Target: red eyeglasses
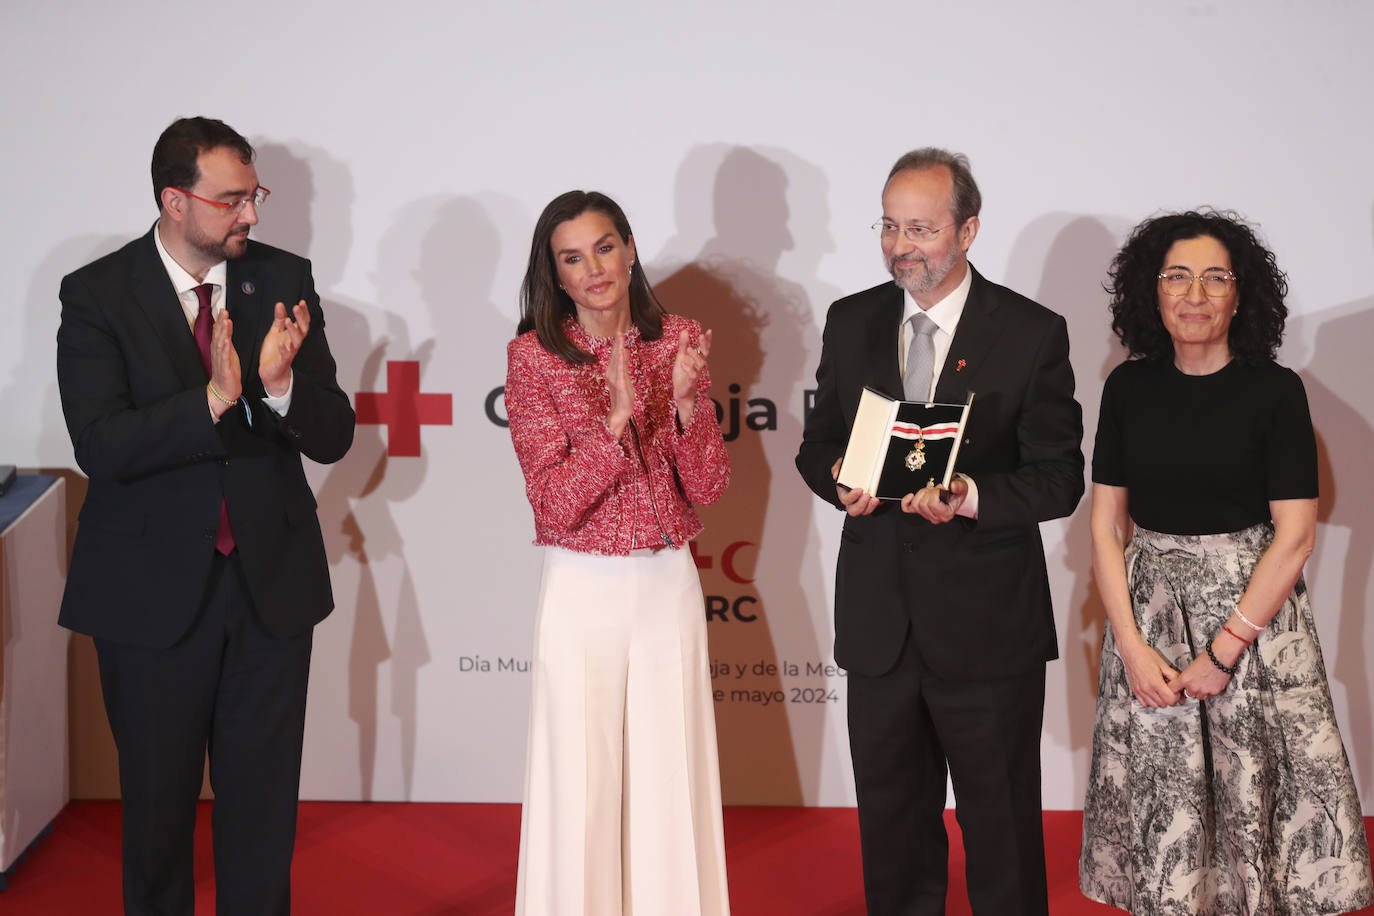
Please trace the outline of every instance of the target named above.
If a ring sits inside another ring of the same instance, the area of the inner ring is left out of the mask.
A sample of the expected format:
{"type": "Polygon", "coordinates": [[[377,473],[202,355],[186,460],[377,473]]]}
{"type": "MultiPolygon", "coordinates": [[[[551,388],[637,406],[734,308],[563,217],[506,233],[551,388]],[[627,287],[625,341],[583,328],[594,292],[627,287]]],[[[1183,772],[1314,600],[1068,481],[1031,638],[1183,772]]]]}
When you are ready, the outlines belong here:
{"type": "Polygon", "coordinates": [[[266,186],[258,186],[250,195],[231,202],[224,202],[208,199],[181,188],[172,188],[190,197],[221,209],[238,212],[251,202],[255,207],[261,207],[271,193],[266,186]]]}

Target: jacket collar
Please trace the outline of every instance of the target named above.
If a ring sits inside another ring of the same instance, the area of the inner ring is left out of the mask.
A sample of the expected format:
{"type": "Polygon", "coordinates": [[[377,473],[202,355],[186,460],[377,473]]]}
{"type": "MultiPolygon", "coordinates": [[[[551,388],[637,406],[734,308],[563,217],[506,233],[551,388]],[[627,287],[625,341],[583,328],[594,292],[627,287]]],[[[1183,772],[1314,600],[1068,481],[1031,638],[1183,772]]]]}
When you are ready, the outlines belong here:
{"type": "Polygon", "coordinates": [[[167,353],[179,378],[189,387],[205,383],[205,373],[193,335],[188,325],[177,293],[157,251],[153,235],[156,229],[156,224],[136,245],[132,281],[135,300],[163,342],[163,351],[167,353]]]}
{"type": "Polygon", "coordinates": [[[977,391],[979,373],[985,366],[985,355],[1002,331],[995,317],[999,306],[991,284],[969,263],[972,280],[967,301],[944,362],[935,393],[936,400],[949,403],[962,403],[970,390],[977,391]]]}
{"type": "MultiPolygon", "coordinates": [[[[136,243],[132,282],[135,299],[160,338],[178,376],[187,387],[201,386],[206,380],[198,349],[176,291],[158,252],[153,236],[157,224],[136,243]]],[[[249,250],[242,257],[228,261],[223,301],[234,322],[234,342],[247,390],[249,379],[256,378],[259,351],[258,344],[265,335],[272,316],[272,304],[264,304],[269,294],[262,290],[261,265],[250,242],[249,250]]]]}
{"type": "MultiPolygon", "coordinates": [[[[573,316],[566,316],[563,320],[564,331],[570,341],[579,348],[600,358],[609,356],[614,344],[614,337],[596,337],[587,332],[573,316]]],[[[640,331],[636,325],[632,324],[624,334],[625,346],[630,347],[640,342],[640,331]]]]}
{"type": "MultiPolygon", "coordinates": [[[[977,378],[989,348],[1002,331],[996,320],[997,298],[992,292],[992,286],[970,263],[971,283],[967,299],[939,377],[934,396],[938,402],[962,403],[970,390],[977,391],[977,378]]],[[[905,308],[905,292],[894,283],[888,283],[880,290],[877,314],[868,329],[869,340],[863,342],[863,352],[876,355],[868,371],[868,385],[898,400],[904,397],[896,339],[905,308]]]]}

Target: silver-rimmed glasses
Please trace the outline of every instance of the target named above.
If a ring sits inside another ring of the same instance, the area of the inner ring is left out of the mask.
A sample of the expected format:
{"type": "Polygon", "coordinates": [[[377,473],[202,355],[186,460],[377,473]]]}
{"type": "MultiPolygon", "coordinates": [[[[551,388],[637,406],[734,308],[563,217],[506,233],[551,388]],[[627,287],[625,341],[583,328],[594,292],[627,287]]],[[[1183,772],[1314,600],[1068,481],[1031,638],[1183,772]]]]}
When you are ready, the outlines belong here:
{"type": "Polygon", "coordinates": [[[1215,270],[1208,270],[1199,275],[1195,275],[1190,271],[1176,268],[1167,270],[1158,274],[1160,289],[1165,293],[1172,296],[1183,296],[1188,294],[1195,281],[1201,281],[1203,291],[1207,297],[1218,299],[1227,297],[1234,288],[1236,277],[1231,271],[1215,270]]]}
{"type": "Polygon", "coordinates": [[[919,225],[910,225],[902,228],[887,220],[880,219],[872,225],[872,229],[884,240],[892,240],[899,232],[909,240],[916,243],[922,243],[932,241],[941,231],[954,225],[953,223],[939,227],[931,227],[919,225]]]}

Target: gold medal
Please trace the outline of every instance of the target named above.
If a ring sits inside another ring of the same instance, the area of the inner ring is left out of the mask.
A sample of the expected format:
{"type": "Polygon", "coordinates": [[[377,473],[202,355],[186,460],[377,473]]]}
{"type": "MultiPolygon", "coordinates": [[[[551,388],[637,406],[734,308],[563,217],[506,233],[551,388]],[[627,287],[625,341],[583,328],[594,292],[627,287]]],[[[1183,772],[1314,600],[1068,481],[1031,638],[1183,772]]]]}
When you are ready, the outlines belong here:
{"type": "Polygon", "coordinates": [[[905,457],[905,465],[909,471],[916,471],[922,468],[926,462],[926,457],[924,453],[924,437],[918,426],[916,444],[912,451],[905,457]]]}

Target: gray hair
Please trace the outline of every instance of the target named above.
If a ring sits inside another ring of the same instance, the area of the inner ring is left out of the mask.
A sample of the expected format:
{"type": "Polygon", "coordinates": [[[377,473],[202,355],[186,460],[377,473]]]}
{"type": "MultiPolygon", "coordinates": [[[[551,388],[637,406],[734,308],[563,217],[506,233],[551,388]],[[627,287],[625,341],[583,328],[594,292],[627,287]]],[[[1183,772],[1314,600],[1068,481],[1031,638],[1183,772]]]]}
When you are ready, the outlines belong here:
{"type": "Polygon", "coordinates": [[[981,194],[972,175],[970,164],[966,155],[934,147],[926,147],[907,152],[896,161],[888,175],[888,181],[899,172],[907,170],[918,170],[942,166],[948,168],[952,176],[952,197],[950,204],[957,225],[961,226],[970,219],[979,215],[981,208],[981,194]]]}

